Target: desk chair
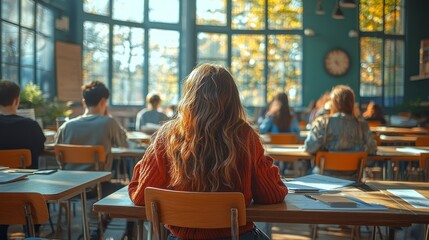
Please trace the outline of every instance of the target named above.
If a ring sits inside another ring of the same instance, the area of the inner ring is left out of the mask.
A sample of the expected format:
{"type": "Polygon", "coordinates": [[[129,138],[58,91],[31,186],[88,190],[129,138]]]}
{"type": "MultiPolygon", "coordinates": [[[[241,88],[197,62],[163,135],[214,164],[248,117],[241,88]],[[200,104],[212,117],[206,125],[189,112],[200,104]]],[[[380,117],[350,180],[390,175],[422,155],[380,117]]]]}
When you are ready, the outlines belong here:
{"type": "Polygon", "coordinates": [[[21,224],[27,224],[27,231],[26,236],[31,237],[35,237],[35,231],[34,224],[42,224],[48,221],[49,217],[48,209],[45,198],[41,194],[37,193],[0,193],[0,224],[8,225],[21,224]]]}
{"type": "Polygon", "coordinates": [[[375,127],[382,126],[384,125],[380,122],[382,121],[372,120],[367,120],[369,121],[365,121],[367,122],[369,127],[375,127]]]}
{"type": "Polygon", "coordinates": [[[366,164],[367,154],[366,152],[333,152],[319,151],[316,155],[316,166],[319,166],[320,170],[320,174],[324,174],[326,170],[335,171],[357,171],[357,175],[355,181],[357,182],[361,182],[363,175],[363,171],[366,164]]]}
{"type": "Polygon", "coordinates": [[[429,153],[420,153],[419,164],[419,172],[423,173],[422,174],[423,181],[427,182],[429,178],[428,179],[429,171],[429,153]]]}
{"type": "MultiPolygon", "coordinates": [[[[363,171],[366,164],[367,154],[366,152],[333,152],[319,151],[316,155],[316,166],[319,166],[320,170],[320,174],[324,175],[327,170],[340,172],[341,171],[357,171],[356,182],[361,182],[363,175],[363,171]]],[[[355,237],[359,238],[359,225],[352,228],[351,236],[353,240],[355,237]]],[[[317,234],[317,225],[313,225],[313,234],[312,238],[316,240],[317,234]]]]}
{"type": "MultiPolygon", "coordinates": [[[[60,169],[64,170],[66,164],[93,165],[95,171],[99,171],[101,169],[100,166],[106,162],[106,156],[103,146],[77,145],[66,144],[56,144],[54,148],[56,159],[60,167],[60,169]]],[[[71,239],[71,222],[70,205],[70,201],[67,201],[66,205],[62,204],[63,207],[65,207],[66,211],[68,229],[69,239],[71,239]]],[[[99,220],[99,227],[101,239],[103,236],[103,227],[102,214],[100,213],[98,214],[99,220]]],[[[102,196],[101,183],[97,183],[96,187],[97,195],[97,200],[100,200],[102,196]]],[[[58,220],[58,226],[60,226],[61,218],[61,206],[60,208],[58,220]]],[[[86,223],[87,219],[87,216],[84,216],[86,223]]]]}
{"type": "Polygon", "coordinates": [[[12,168],[24,168],[31,166],[32,163],[31,152],[29,149],[13,149],[9,150],[0,150],[0,166],[6,166],[12,168]]]}
{"type": "MultiPolygon", "coordinates": [[[[294,133],[269,133],[265,134],[267,138],[267,144],[298,144],[299,142],[298,136],[294,133]]],[[[285,162],[280,162],[279,165],[280,171],[282,175],[283,175],[287,167],[285,162]]],[[[298,169],[296,162],[292,162],[294,171],[295,172],[294,174],[300,175],[298,169]]]]}
{"type": "Polygon", "coordinates": [[[266,135],[268,139],[271,139],[266,143],[269,144],[299,144],[298,137],[295,133],[267,133],[266,135]]]}
{"type": "Polygon", "coordinates": [[[231,228],[231,239],[235,240],[239,240],[239,226],[246,225],[246,208],[243,194],[238,192],[191,192],[167,190],[157,188],[147,187],[145,190],[145,202],[147,219],[152,222],[152,226],[156,240],[165,239],[168,237],[161,235],[160,223],[174,226],[192,228],[231,228]]]}
{"type": "Polygon", "coordinates": [[[415,145],[418,146],[429,146],[429,136],[421,136],[417,137],[415,145]]]}

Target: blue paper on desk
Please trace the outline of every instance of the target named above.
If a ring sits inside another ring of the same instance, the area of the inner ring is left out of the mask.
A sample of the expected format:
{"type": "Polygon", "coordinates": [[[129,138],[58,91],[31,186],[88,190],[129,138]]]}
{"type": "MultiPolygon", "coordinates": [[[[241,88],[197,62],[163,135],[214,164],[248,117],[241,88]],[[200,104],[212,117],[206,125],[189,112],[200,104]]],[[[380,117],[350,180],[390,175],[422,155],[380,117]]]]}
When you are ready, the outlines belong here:
{"type": "Polygon", "coordinates": [[[16,173],[0,172],[0,184],[8,183],[24,179],[25,178],[30,174],[26,173],[16,173]]]}
{"type": "Polygon", "coordinates": [[[352,181],[318,174],[307,175],[302,177],[296,178],[291,181],[284,181],[285,184],[291,192],[297,192],[295,193],[304,192],[318,192],[336,189],[354,184],[356,182],[352,181]]]}
{"type": "Polygon", "coordinates": [[[355,201],[356,205],[352,207],[335,207],[320,201],[309,198],[304,195],[298,195],[299,201],[294,201],[294,205],[301,209],[316,210],[331,210],[336,209],[334,210],[355,211],[381,211],[389,209],[386,206],[378,204],[371,204],[360,200],[353,197],[345,196],[343,197],[350,199],[351,201],[355,201]]]}

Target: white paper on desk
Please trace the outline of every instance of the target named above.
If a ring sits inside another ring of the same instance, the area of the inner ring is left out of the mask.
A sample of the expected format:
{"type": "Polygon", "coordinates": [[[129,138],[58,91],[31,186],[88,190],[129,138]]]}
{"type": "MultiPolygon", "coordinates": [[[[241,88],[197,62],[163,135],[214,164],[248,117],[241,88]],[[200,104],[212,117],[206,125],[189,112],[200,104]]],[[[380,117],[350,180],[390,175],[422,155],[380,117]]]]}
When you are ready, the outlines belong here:
{"type": "Polygon", "coordinates": [[[399,147],[401,148],[396,148],[397,151],[400,152],[414,153],[418,154],[423,153],[429,153],[429,150],[415,148],[413,147],[399,147]]]}
{"type": "Polygon", "coordinates": [[[285,152],[304,152],[304,148],[296,147],[295,148],[291,147],[271,147],[266,149],[268,150],[266,151],[273,152],[278,152],[280,153],[285,152]]]}
{"type": "Polygon", "coordinates": [[[301,177],[297,178],[289,182],[285,182],[288,187],[292,184],[298,189],[293,189],[293,188],[290,190],[295,190],[295,192],[305,192],[305,190],[309,187],[317,189],[320,191],[326,190],[330,190],[347,186],[351,185],[355,183],[354,181],[346,180],[338,178],[317,174],[310,174],[312,175],[308,175],[301,177]],[[303,190],[300,189],[299,186],[303,186],[302,188],[303,190]]]}
{"type": "Polygon", "coordinates": [[[378,211],[387,210],[388,208],[383,205],[366,203],[362,201],[358,201],[355,203],[357,203],[356,207],[333,207],[327,204],[320,201],[311,199],[306,197],[303,195],[299,199],[299,201],[294,201],[293,204],[299,208],[304,210],[308,209],[309,210],[333,210],[333,209],[337,210],[352,211],[378,211]]]}
{"type": "Polygon", "coordinates": [[[399,197],[411,205],[415,208],[429,208],[429,199],[428,199],[416,191],[415,190],[407,189],[387,189],[387,191],[398,197],[399,197]]]}

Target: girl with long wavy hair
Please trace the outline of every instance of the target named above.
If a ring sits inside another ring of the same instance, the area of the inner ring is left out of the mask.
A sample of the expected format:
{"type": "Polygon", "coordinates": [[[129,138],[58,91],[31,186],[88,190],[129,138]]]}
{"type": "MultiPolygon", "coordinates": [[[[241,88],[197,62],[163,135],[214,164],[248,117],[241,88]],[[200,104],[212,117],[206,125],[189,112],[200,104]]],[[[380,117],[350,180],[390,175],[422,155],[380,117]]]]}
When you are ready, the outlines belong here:
{"type": "MultiPolygon", "coordinates": [[[[247,207],[253,199],[256,203],[269,204],[282,202],[287,193],[287,189],[281,180],[277,168],[270,157],[264,155],[264,151],[257,133],[249,124],[240,101],[237,87],[231,74],[223,67],[210,64],[202,64],[194,69],[184,81],[184,91],[183,96],[178,105],[178,112],[175,118],[164,124],[157,132],[142,159],[135,167],[133,177],[129,186],[129,194],[132,201],[138,205],[144,205],[144,189],[148,186],[183,191],[208,192],[243,192],[247,207]]],[[[230,229],[193,229],[171,226],[167,226],[171,233],[168,239],[217,239],[230,237],[230,229]]],[[[240,227],[240,236],[244,239],[267,239],[261,231],[255,227],[251,221],[244,226],[240,227]]]]}
{"type": "Polygon", "coordinates": [[[265,118],[261,120],[259,125],[259,129],[261,133],[278,133],[289,132],[296,133],[299,137],[300,131],[299,124],[292,114],[289,105],[288,101],[288,97],[286,93],[277,93],[269,105],[267,113],[265,114],[265,118]]]}
{"type": "Polygon", "coordinates": [[[338,85],[333,87],[330,93],[330,98],[332,105],[331,114],[326,116],[322,116],[316,119],[304,143],[305,150],[310,153],[315,154],[319,151],[365,151],[371,154],[375,154],[377,146],[375,141],[372,137],[368,124],[361,118],[358,118],[354,113],[355,99],[354,91],[348,86],[342,85],[338,85]]]}

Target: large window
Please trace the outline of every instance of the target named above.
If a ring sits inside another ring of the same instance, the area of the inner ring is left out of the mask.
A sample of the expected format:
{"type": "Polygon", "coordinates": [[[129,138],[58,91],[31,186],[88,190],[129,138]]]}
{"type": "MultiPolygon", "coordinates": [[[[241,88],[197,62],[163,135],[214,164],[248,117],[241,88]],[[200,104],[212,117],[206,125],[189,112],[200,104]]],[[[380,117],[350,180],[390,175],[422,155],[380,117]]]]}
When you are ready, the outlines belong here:
{"type": "Polygon", "coordinates": [[[84,74],[84,82],[98,80],[104,82],[111,89],[112,95],[111,100],[113,105],[145,105],[145,96],[151,92],[159,93],[164,103],[174,103],[178,100],[179,88],[179,53],[180,33],[179,29],[180,1],[176,0],[84,0],[83,8],[84,12],[83,58],[84,74]]]}
{"type": "Polygon", "coordinates": [[[13,81],[23,86],[29,83],[35,83],[39,85],[48,98],[55,96],[54,69],[54,14],[52,10],[31,0],[1,0],[1,69],[0,67],[1,78],[13,81]]]}
{"type": "Polygon", "coordinates": [[[393,106],[402,103],[404,94],[404,42],[405,38],[404,33],[404,22],[405,17],[404,0],[360,0],[360,25],[361,71],[361,78],[360,95],[363,102],[375,101],[385,106],[393,106]]]}
{"type": "Polygon", "coordinates": [[[301,35],[302,23],[302,0],[196,0],[197,45],[197,59],[198,63],[208,62],[221,64],[229,67],[237,82],[240,92],[242,101],[245,106],[264,106],[277,92],[287,92],[291,105],[297,106],[302,104],[302,39],[301,35]]]}

